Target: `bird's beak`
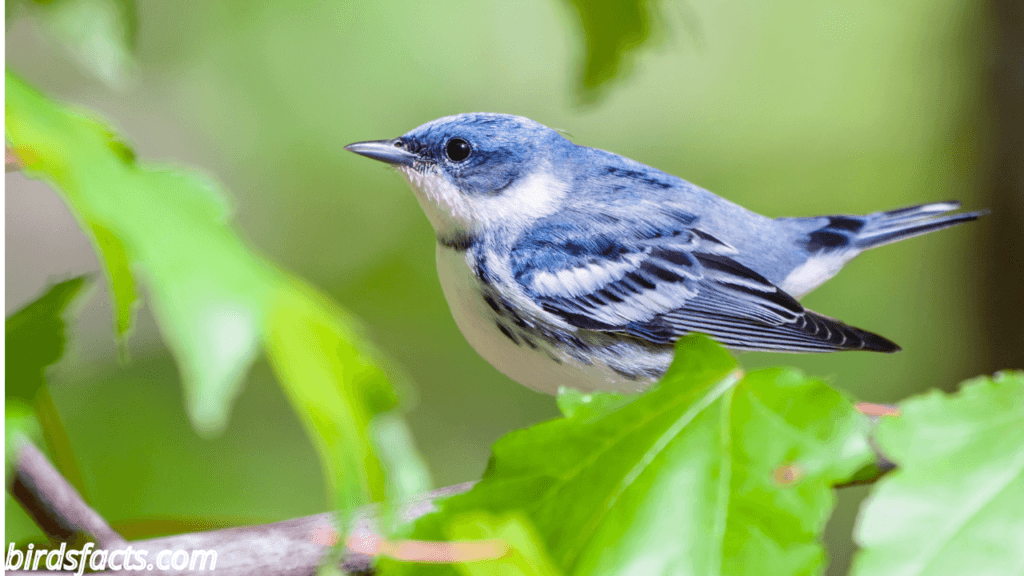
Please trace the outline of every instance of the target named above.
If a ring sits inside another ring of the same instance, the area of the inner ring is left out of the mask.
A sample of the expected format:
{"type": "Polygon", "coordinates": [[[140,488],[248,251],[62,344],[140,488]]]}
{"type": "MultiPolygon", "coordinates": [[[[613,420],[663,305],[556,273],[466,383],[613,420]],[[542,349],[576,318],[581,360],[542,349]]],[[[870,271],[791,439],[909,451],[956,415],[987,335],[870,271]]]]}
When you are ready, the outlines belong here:
{"type": "Polygon", "coordinates": [[[412,167],[415,162],[420,159],[419,155],[406,150],[402,139],[384,140],[360,142],[347,145],[345,149],[363,156],[397,166],[403,166],[412,167]]]}

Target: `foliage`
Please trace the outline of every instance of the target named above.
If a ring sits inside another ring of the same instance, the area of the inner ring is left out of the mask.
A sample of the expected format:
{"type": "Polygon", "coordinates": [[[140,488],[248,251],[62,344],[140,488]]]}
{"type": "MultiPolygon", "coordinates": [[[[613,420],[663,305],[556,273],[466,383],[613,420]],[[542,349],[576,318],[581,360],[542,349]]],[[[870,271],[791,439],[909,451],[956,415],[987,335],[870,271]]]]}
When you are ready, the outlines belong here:
{"type": "Polygon", "coordinates": [[[135,0],[8,0],[6,7],[8,22],[12,21],[13,11],[24,10],[32,14],[53,38],[62,44],[69,54],[73,56],[83,68],[96,76],[110,87],[118,88],[124,85],[132,75],[133,66],[132,57],[137,31],[136,7],[135,0]]]}
{"type": "Polygon", "coordinates": [[[1024,567],[1024,451],[1024,372],[1001,372],[993,378],[982,377],[965,382],[958,394],[948,395],[935,391],[900,403],[901,417],[888,419],[879,426],[876,438],[881,449],[899,466],[895,472],[878,483],[861,512],[855,535],[863,550],[855,561],[853,575],[934,576],[972,574],[1016,574],[1024,567]]]}
{"type": "MultiPolygon", "coordinates": [[[[658,388],[622,406],[621,397],[562,395],[568,417],[510,434],[494,445],[494,455],[482,481],[468,493],[445,500],[442,511],[417,523],[414,538],[441,539],[452,519],[477,509],[499,514],[522,511],[534,525],[558,567],[567,574],[705,573],[712,574],[812,574],[824,566],[824,554],[817,540],[833,505],[831,487],[871,461],[866,421],[843,396],[820,381],[786,369],[767,369],[740,377],[731,356],[705,337],[686,337],[677,347],[676,360],[658,388]],[[583,411],[582,405],[601,407],[583,411]]],[[[405,566],[412,573],[428,572],[427,566],[405,566]]]]}
{"type": "Polygon", "coordinates": [[[40,388],[45,386],[45,368],[60,359],[64,352],[65,340],[65,323],[62,317],[64,311],[70,303],[80,292],[86,281],[86,277],[78,277],[54,285],[40,298],[7,317],[5,324],[5,377],[6,383],[5,396],[30,402],[34,400],[40,388]]]}
{"type": "MultiPolygon", "coordinates": [[[[431,571],[468,574],[818,574],[826,564],[819,538],[833,504],[832,485],[852,479],[873,480],[867,423],[840,393],[792,369],[767,369],[741,376],[734,361],[708,340],[683,340],[675,364],[659,387],[640,398],[562,390],[557,403],[565,417],[514,433],[495,444],[489,468],[475,490],[444,502],[441,511],[408,528],[416,538],[502,540],[508,549],[501,559],[428,567],[390,562],[384,566],[399,572],[431,571]]],[[[194,174],[141,164],[109,128],[44,99],[15,77],[7,75],[7,137],[29,173],[57,185],[99,254],[113,301],[115,335],[128,337],[144,285],[164,336],[179,362],[191,417],[199,431],[220,431],[252,359],[263,349],[320,454],[336,505],[343,508],[388,495],[395,501],[424,490],[429,482],[378,356],[359,334],[356,320],[316,290],[255,254],[229,225],[231,207],[215,185],[194,174]]],[[[967,383],[958,395],[931,394],[901,403],[902,417],[882,421],[873,440],[900,468],[878,483],[862,513],[856,536],[864,548],[855,565],[856,574],[912,574],[1015,573],[1023,564],[1024,523],[1018,511],[1024,507],[1024,375],[1004,373],[967,383]]],[[[79,278],[61,284],[7,320],[7,456],[15,455],[20,437],[43,438],[65,475],[80,486],[44,377],[45,367],[60,358],[64,343],[62,312],[84,283],[79,278]]],[[[129,76],[136,23],[133,0],[8,1],[7,10],[27,9],[95,75],[116,88],[129,76]]],[[[577,88],[581,101],[594,103],[614,80],[629,73],[639,48],[649,43],[658,19],[659,2],[568,0],[582,25],[585,47],[577,88]]]]}
{"type": "Polygon", "coordinates": [[[633,0],[622,2],[610,2],[603,0],[567,0],[579,17],[584,37],[584,60],[578,80],[578,92],[582,101],[592,103],[601,95],[603,87],[618,76],[625,76],[633,66],[632,53],[651,38],[652,22],[657,18],[657,1],[633,0]]]}
{"type": "Polygon", "coordinates": [[[398,401],[385,373],[377,365],[374,352],[355,335],[355,322],[321,294],[257,256],[228,225],[230,210],[224,197],[211,182],[190,173],[136,163],[133,151],[102,124],[48,101],[8,73],[6,87],[6,137],[29,175],[47,179],[59,190],[100,253],[114,300],[116,325],[122,334],[130,327],[131,311],[137,299],[137,279],[143,278],[164,337],[180,364],[190,415],[198,431],[217,432],[225,425],[229,407],[261,343],[320,453],[335,504],[342,509],[385,497],[385,479],[368,429],[373,416],[392,410],[398,401]]]}
{"type": "Polygon", "coordinates": [[[47,447],[57,467],[79,490],[83,490],[83,483],[62,422],[52,402],[47,386],[45,369],[58,361],[64,353],[66,338],[64,312],[87,284],[88,276],[79,276],[54,285],[44,295],[7,317],[5,324],[5,425],[6,435],[5,454],[7,477],[18,454],[18,446],[24,436],[47,447]]]}
{"type": "MultiPolygon", "coordinates": [[[[53,39],[57,41],[88,71],[112,88],[122,88],[132,76],[134,67],[133,57],[138,27],[136,0],[10,0],[6,5],[8,22],[21,10],[32,14],[53,39]]],[[[660,17],[658,3],[639,0],[612,2],[597,0],[567,0],[578,18],[583,38],[582,55],[577,87],[581,102],[593,103],[604,94],[609,83],[628,74],[635,65],[635,53],[642,45],[650,43],[652,31],[660,17]]]]}

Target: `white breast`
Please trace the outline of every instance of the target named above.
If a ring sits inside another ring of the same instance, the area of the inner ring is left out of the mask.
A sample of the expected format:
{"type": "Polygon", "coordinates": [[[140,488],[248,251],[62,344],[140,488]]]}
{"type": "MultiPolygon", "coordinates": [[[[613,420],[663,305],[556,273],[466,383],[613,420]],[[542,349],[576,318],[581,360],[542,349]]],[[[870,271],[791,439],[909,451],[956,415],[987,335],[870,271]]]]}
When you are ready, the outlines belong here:
{"type": "Polygon", "coordinates": [[[517,345],[497,328],[497,314],[483,300],[478,280],[467,263],[466,253],[437,245],[437,263],[440,282],[457,326],[470,344],[483,358],[508,377],[537,391],[555,395],[560,385],[585,391],[613,391],[634,392],[646,388],[652,383],[652,378],[641,381],[625,379],[601,363],[586,365],[537,338],[532,339],[537,347],[533,348],[521,342],[517,345]]]}

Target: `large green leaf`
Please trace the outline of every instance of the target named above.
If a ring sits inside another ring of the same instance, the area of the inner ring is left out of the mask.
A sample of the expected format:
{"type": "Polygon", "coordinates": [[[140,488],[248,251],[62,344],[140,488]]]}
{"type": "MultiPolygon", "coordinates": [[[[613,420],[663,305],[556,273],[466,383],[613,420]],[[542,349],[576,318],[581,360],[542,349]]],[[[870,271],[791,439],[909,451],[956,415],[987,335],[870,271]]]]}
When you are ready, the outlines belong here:
{"type": "MultiPolygon", "coordinates": [[[[52,103],[8,73],[6,87],[7,138],[28,175],[47,179],[59,190],[100,254],[114,295],[115,319],[119,332],[129,327],[137,278],[145,282],[162,335],[176,357],[183,380],[190,418],[199,431],[216,432],[225,425],[230,406],[252,361],[263,343],[281,382],[321,454],[334,501],[342,509],[385,496],[383,471],[368,430],[373,417],[394,407],[397,399],[387,378],[374,359],[376,355],[354,332],[355,321],[321,294],[256,255],[229,225],[230,206],[214,184],[194,174],[136,163],[133,152],[101,124],[52,103]]],[[[418,459],[409,459],[403,465],[416,467],[418,459]]]]}
{"type": "MultiPolygon", "coordinates": [[[[768,369],[749,374],[740,380],[733,358],[709,339],[691,337],[680,341],[675,362],[658,388],[623,406],[619,400],[568,399],[563,404],[573,416],[512,433],[495,444],[493,458],[484,479],[471,491],[443,502],[441,512],[420,520],[413,537],[442,540],[447,519],[478,509],[495,513],[522,510],[545,541],[556,565],[567,574],[812,574],[823,567],[824,556],[818,537],[834,505],[831,485],[844,480],[873,458],[866,437],[867,422],[844,397],[820,381],[787,369],[768,369]],[[578,404],[597,405],[599,409],[580,410],[578,404]]],[[[411,573],[449,568],[395,564],[411,573]]]]}
{"type": "Polygon", "coordinates": [[[634,65],[635,51],[650,40],[652,33],[652,22],[658,17],[657,0],[629,0],[614,2],[603,0],[567,0],[580,19],[585,47],[579,82],[579,95],[584,102],[594,102],[601,94],[601,88],[617,77],[627,75],[634,65]]]}
{"type": "MultiPolygon", "coordinates": [[[[199,429],[212,432],[224,425],[230,400],[237,394],[242,375],[256,354],[266,308],[270,305],[277,280],[270,267],[254,255],[227,225],[230,209],[213,185],[192,174],[137,165],[129,148],[99,123],[54,105],[8,73],[6,92],[7,137],[27,174],[51,181],[62,193],[86,232],[104,231],[93,239],[98,252],[103,254],[107,277],[113,278],[112,291],[115,295],[135,293],[129,264],[147,280],[151,304],[167,342],[180,363],[190,414],[199,429]]],[[[131,300],[125,296],[114,296],[118,308],[131,300]]],[[[116,315],[121,318],[128,312],[120,308],[116,315]]]]}
{"type": "Polygon", "coordinates": [[[854,561],[853,575],[930,576],[976,574],[1008,575],[1024,573],[1024,372],[1002,372],[991,378],[980,378],[965,382],[959,393],[948,395],[935,391],[900,403],[900,417],[884,419],[877,432],[877,441],[883,453],[897,464],[897,469],[879,482],[861,510],[855,536],[862,549],[854,561]]]}

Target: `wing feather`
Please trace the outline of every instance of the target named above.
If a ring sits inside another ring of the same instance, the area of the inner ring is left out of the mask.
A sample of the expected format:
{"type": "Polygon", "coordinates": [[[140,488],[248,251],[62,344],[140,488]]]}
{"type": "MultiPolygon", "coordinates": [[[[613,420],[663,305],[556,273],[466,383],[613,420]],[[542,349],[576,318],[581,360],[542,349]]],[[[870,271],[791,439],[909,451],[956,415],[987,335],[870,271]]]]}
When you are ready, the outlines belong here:
{"type": "Polygon", "coordinates": [[[696,218],[676,218],[660,224],[645,222],[643,233],[631,236],[629,222],[605,219],[591,227],[577,224],[584,216],[577,213],[537,227],[534,232],[513,245],[511,260],[514,276],[526,293],[545,310],[582,329],[621,333],[658,343],[671,343],[687,332],[703,332],[730,348],[753,350],[815,352],[849,349],[892,351],[900,349],[894,343],[878,336],[805,309],[800,303],[758,273],[734,259],[735,249],[696,227],[696,218]]]}

